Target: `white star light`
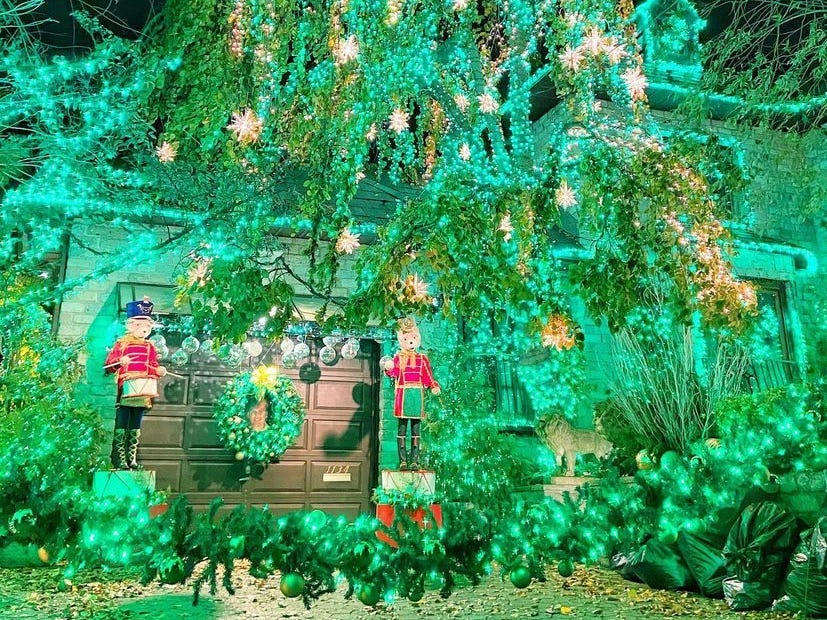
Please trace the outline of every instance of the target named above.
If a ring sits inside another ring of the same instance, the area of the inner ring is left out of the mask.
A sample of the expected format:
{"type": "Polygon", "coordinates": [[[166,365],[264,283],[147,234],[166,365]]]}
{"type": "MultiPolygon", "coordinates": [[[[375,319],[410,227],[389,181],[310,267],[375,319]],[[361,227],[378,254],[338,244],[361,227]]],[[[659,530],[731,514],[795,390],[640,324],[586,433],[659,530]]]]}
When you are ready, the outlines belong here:
{"type": "Polygon", "coordinates": [[[161,163],[168,163],[174,161],[177,154],[177,150],[176,146],[165,141],[156,148],[156,155],[161,163]]]}
{"type": "Polygon", "coordinates": [[[577,71],[578,68],[583,59],[583,56],[579,49],[572,49],[571,46],[567,45],[563,52],[558,57],[563,66],[572,71],[577,71]]]}
{"type": "Polygon", "coordinates": [[[486,93],[477,97],[481,113],[492,113],[498,110],[499,105],[492,95],[486,93]]]}
{"type": "Polygon", "coordinates": [[[355,35],[351,35],[346,39],[342,39],[338,41],[333,50],[333,54],[335,58],[335,64],[340,65],[346,64],[356,59],[359,54],[359,45],[355,35]]]}
{"type": "Polygon", "coordinates": [[[454,95],[454,101],[459,109],[464,113],[468,108],[470,104],[468,99],[465,95],[461,94],[454,95]]]}
{"type": "Polygon", "coordinates": [[[511,218],[510,213],[507,212],[501,219],[497,230],[504,233],[503,237],[506,242],[510,240],[514,229],[511,222],[511,218]]]}
{"type": "Polygon", "coordinates": [[[470,159],[471,155],[470,147],[467,143],[463,143],[459,150],[459,156],[463,161],[467,161],[470,159]]]}
{"type": "Polygon", "coordinates": [[[423,281],[418,274],[414,274],[407,277],[405,283],[405,287],[406,293],[410,300],[415,302],[420,301],[427,301],[429,284],[423,281]]]}
{"type": "Polygon", "coordinates": [[[582,43],[582,47],[588,51],[593,56],[598,56],[603,48],[603,36],[600,30],[596,27],[591,27],[588,32],[582,43]]]}
{"type": "Polygon", "coordinates": [[[622,75],[622,78],[625,82],[631,98],[634,100],[642,100],[646,98],[645,91],[648,85],[648,81],[641,71],[640,67],[628,68],[622,75]]]}
{"type": "Polygon", "coordinates": [[[555,199],[559,207],[563,209],[571,208],[577,204],[577,199],[574,191],[568,184],[566,179],[563,180],[555,193],[555,199]]]}
{"type": "Polygon", "coordinates": [[[389,128],[398,133],[408,130],[409,114],[401,109],[397,108],[392,113],[389,118],[390,119],[389,128]]]}

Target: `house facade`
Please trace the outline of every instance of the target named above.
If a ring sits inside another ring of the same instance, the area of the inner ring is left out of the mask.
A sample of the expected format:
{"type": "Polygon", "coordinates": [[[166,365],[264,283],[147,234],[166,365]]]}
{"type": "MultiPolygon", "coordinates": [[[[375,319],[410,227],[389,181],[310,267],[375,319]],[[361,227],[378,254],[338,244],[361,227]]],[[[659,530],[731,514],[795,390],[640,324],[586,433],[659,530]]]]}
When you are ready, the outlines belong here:
{"type": "MultiPolygon", "coordinates": [[[[203,337],[180,329],[183,310],[173,306],[173,286],[186,252],[169,252],[89,282],[63,298],[56,319],[58,336],[65,339],[85,339],[88,343],[86,387],[109,428],[114,415],[115,387],[101,369],[107,350],[122,331],[124,303],[150,295],[169,330],[161,330],[170,352],[164,363],[176,374],[160,381],[160,396],[146,419],[140,451],[141,463],[157,472],[158,488],[186,494],[196,506],[205,507],[213,497],[222,496],[228,505],[243,503],[268,504],[281,511],[318,508],[351,516],[371,510],[370,497],[381,468],[396,466],[396,430],[392,414],[392,385],[379,369],[379,359],[395,350],[393,333],[376,331],[350,335],[360,341],[358,356],[347,360],[340,353],[332,365],[318,359],[323,337],[309,322],[314,310],[312,297],[299,281],[292,282],[300,300],[295,329],[284,337],[294,342],[305,341],[311,356],[282,372],[294,379],[304,397],[308,414],[303,432],[281,461],[262,472],[249,470],[218,442],[211,413],[213,403],[233,374],[261,363],[281,363],[281,344],[249,341],[242,361],[220,357],[208,347],[173,358],[186,336],[203,337]]],[[[827,190],[827,136],[817,128],[799,136],[769,129],[735,129],[723,119],[696,125],[698,134],[711,133],[730,146],[752,180],[746,191],[732,197],[730,223],[737,253],[733,260],[737,276],[756,283],[760,304],[774,323],[773,337],[766,343],[768,355],[751,368],[750,388],[761,389],[799,380],[812,370],[827,366],[827,190]]],[[[499,417],[507,429],[525,434],[534,444],[533,428],[540,414],[521,378],[520,362],[497,359],[489,379],[496,390],[499,417]]],[[[68,243],[62,277],[67,281],[95,271],[103,255],[127,250],[130,231],[102,224],[81,222],[72,228],[76,242],[68,243]]],[[[605,324],[599,325],[572,299],[574,318],[582,328],[586,390],[594,402],[604,397],[612,369],[612,336],[605,324]]],[[[659,104],[678,92],[675,85],[692,81],[698,56],[692,41],[658,60],[655,38],[649,42],[647,66],[652,69],[649,91],[654,107],[671,108],[675,103],[659,104]]],[[[373,182],[362,187],[353,210],[361,209],[367,219],[380,220],[404,194],[373,182]]],[[[426,321],[423,325],[423,349],[434,350],[451,343],[456,336],[448,326],[426,321]]],[[[555,109],[534,122],[535,142],[539,152],[560,127],[555,109]]],[[[335,295],[346,298],[355,288],[352,257],[344,256],[335,295]]],[[[686,125],[672,111],[652,111],[662,134],[686,125]]],[[[656,2],[649,2],[646,24],[676,23],[656,2]]],[[[147,223],[160,242],[174,231],[175,223],[160,221],[147,223]]],[[[286,238],[284,248],[301,262],[302,241],[286,238]]],[[[591,424],[591,411],[588,406],[576,416],[581,426],[591,424]]],[[[697,15],[679,7],[676,19],[693,20],[697,15]]],[[[437,378],[451,369],[436,367],[437,378]]]]}

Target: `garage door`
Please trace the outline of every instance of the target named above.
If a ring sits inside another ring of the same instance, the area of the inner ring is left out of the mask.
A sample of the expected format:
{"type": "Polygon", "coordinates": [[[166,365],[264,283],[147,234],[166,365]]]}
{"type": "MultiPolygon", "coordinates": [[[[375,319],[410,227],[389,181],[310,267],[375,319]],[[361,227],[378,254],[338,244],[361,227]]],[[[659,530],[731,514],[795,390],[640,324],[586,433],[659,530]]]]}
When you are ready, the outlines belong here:
{"type": "MultiPolygon", "coordinates": [[[[236,373],[262,363],[278,363],[280,355],[277,347],[239,368],[229,368],[211,353],[195,352],[184,366],[168,367],[183,378],[165,377],[159,383],[160,396],[144,421],[139,460],[144,468],[156,471],[158,489],[185,494],[197,509],[205,509],[214,497],[223,497],[227,506],[268,504],[278,513],[301,509],[319,509],[352,517],[371,510],[370,496],[376,482],[377,415],[379,380],[377,343],[362,339],[358,358],[351,360],[339,359],[333,367],[318,363],[320,341],[308,340],[312,354],[299,369],[281,369],[284,375],[290,377],[304,398],[307,414],[302,433],[277,464],[250,472],[218,440],[211,409],[227,383],[236,373]]],[[[181,338],[166,336],[171,352],[176,349],[181,338]]]]}

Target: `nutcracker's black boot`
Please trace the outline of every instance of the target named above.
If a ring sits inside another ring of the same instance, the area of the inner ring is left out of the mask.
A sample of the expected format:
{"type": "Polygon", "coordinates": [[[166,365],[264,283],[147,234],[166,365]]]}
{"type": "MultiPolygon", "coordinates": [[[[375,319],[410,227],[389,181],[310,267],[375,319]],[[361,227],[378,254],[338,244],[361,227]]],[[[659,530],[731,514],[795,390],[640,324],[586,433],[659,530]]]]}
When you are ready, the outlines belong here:
{"type": "Polygon", "coordinates": [[[406,443],[406,436],[397,436],[397,440],[399,460],[399,471],[407,471],[408,467],[406,443]]]}
{"type": "Polygon", "coordinates": [[[137,457],[137,452],[141,430],[139,429],[129,429],[127,432],[126,443],[127,461],[126,465],[130,470],[134,470],[138,468],[137,457]]]}
{"type": "Polygon", "coordinates": [[[418,470],[421,468],[420,461],[420,436],[413,436],[411,439],[412,447],[411,445],[410,462],[410,470],[418,470]]]}
{"type": "Polygon", "coordinates": [[[126,429],[115,428],[114,430],[112,446],[110,456],[110,460],[113,468],[117,470],[126,469],[126,454],[124,440],[125,442],[126,429]]]}

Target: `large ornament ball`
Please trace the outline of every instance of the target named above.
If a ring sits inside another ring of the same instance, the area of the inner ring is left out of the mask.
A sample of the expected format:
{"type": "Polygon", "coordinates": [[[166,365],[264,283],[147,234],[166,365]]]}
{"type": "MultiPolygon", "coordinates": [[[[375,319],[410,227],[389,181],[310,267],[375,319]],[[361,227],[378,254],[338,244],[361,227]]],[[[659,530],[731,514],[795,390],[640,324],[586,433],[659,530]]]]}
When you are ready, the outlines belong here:
{"type": "Polygon", "coordinates": [[[637,466],[639,470],[651,470],[654,466],[654,460],[651,455],[647,450],[642,450],[638,452],[635,458],[637,466]]]}
{"type": "Polygon", "coordinates": [[[281,361],[283,367],[288,369],[292,369],[296,367],[298,361],[298,357],[292,352],[283,355],[281,361]]]}
{"type": "Polygon", "coordinates": [[[335,363],[337,355],[336,350],[331,346],[326,345],[319,350],[319,357],[320,361],[327,365],[331,365],[335,363]]]}
{"type": "Polygon", "coordinates": [[[667,545],[673,544],[677,541],[678,533],[676,529],[672,528],[661,529],[658,535],[658,540],[663,543],[667,545]]]}
{"type": "Polygon", "coordinates": [[[310,349],[308,345],[304,342],[299,342],[294,348],[292,353],[300,360],[309,357],[310,353],[310,349]]]}
{"type": "Polygon", "coordinates": [[[698,518],[693,518],[685,522],[682,529],[689,534],[699,534],[703,533],[706,529],[706,523],[702,519],[698,518]]]}
{"type": "Polygon", "coordinates": [[[241,461],[244,460],[245,456],[244,452],[240,451],[239,451],[235,453],[235,458],[237,461],[241,461]]]}
{"type": "Polygon", "coordinates": [[[325,336],[322,340],[324,345],[327,347],[334,347],[342,338],[335,336],[325,336]]]}
{"type": "Polygon", "coordinates": [[[232,367],[237,367],[249,356],[245,349],[241,346],[233,345],[230,353],[226,361],[226,364],[232,367]]]}
{"type": "Polygon", "coordinates": [[[158,359],[164,359],[169,357],[170,351],[168,346],[164,343],[156,346],[156,352],[158,359]]]}
{"type": "Polygon", "coordinates": [[[280,349],[283,354],[288,354],[294,351],[295,345],[294,341],[289,338],[286,338],[281,341],[280,345],[280,349]]]}
{"type": "Polygon", "coordinates": [[[242,346],[247,353],[252,357],[256,357],[260,356],[263,351],[263,347],[261,343],[256,340],[251,340],[253,341],[248,341],[242,344],[242,346]]]}
{"type": "Polygon", "coordinates": [[[305,580],[302,575],[294,572],[288,572],[282,576],[280,583],[280,590],[286,597],[293,598],[300,596],[304,590],[305,584],[305,580]]]}
{"type": "Polygon", "coordinates": [[[359,352],[359,347],[360,347],[358,339],[354,338],[349,338],[346,342],[342,347],[341,354],[344,359],[352,359],[356,358],[359,352]]]}
{"type": "Polygon", "coordinates": [[[574,566],[573,562],[569,559],[565,559],[558,562],[557,568],[559,575],[565,578],[571,577],[574,571],[574,566]]]}
{"type": "Polygon", "coordinates": [[[166,341],[165,337],[161,334],[153,334],[146,339],[153,344],[157,348],[161,347],[162,345],[166,345],[166,341]]]}
{"type": "Polygon", "coordinates": [[[379,362],[379,366],[381,370],[384,370],[390,363],[391,365],[393,361],[393,357],[386,355],[380,358],[379,362]]]}
{"type": "Polygon", "coordinates": [[[198,339],[191,335],[189,335],[182,341],[181,345],[181,349],[188,354],[192,354],[198,351],[200,346],[200,343],[198,339]]]}
{"type": "Polygon", "coordinates": [[[532,580],[531,574],[528,568],[524,566],[520,566],[510,571],[510,580],[514,587],[520,589],[528,587],[532,580]]]}
{"type": "Polygon", "coordinates": [[[377,588],[369,584],[365,584],[360,589],[358,597],[363,604],[367,606],[374,606],[380,601],[380,593],[377,588]]]}
{"type": "Polygon", "coordinates": [[[424,593],[424,589],[420,586],[417,585],[409,591],[407,598],[412,602],[416,602],[420,601],[423,597],[424,593]]]}
{"type": "Polygon", "coordinates": [[[181,366],[187,363],[188,357],[187,353],[180,349],[176,350],[169,359],[171,363],[176,366],[181,366]]]}
{"type": "Polygon", "coordinates": [[[318,509],[312,511],[305,516],[305,523],[314,530],[318,530],[324,527],[328,521],[328,514],[318,509]]]}
{"type": "Polygon", "coordinates": [[[213,339],[204,339],[200,344],[200,351],[203,353],[209,354],[213,353],[212,347],[213,347],[213,339]]]}

